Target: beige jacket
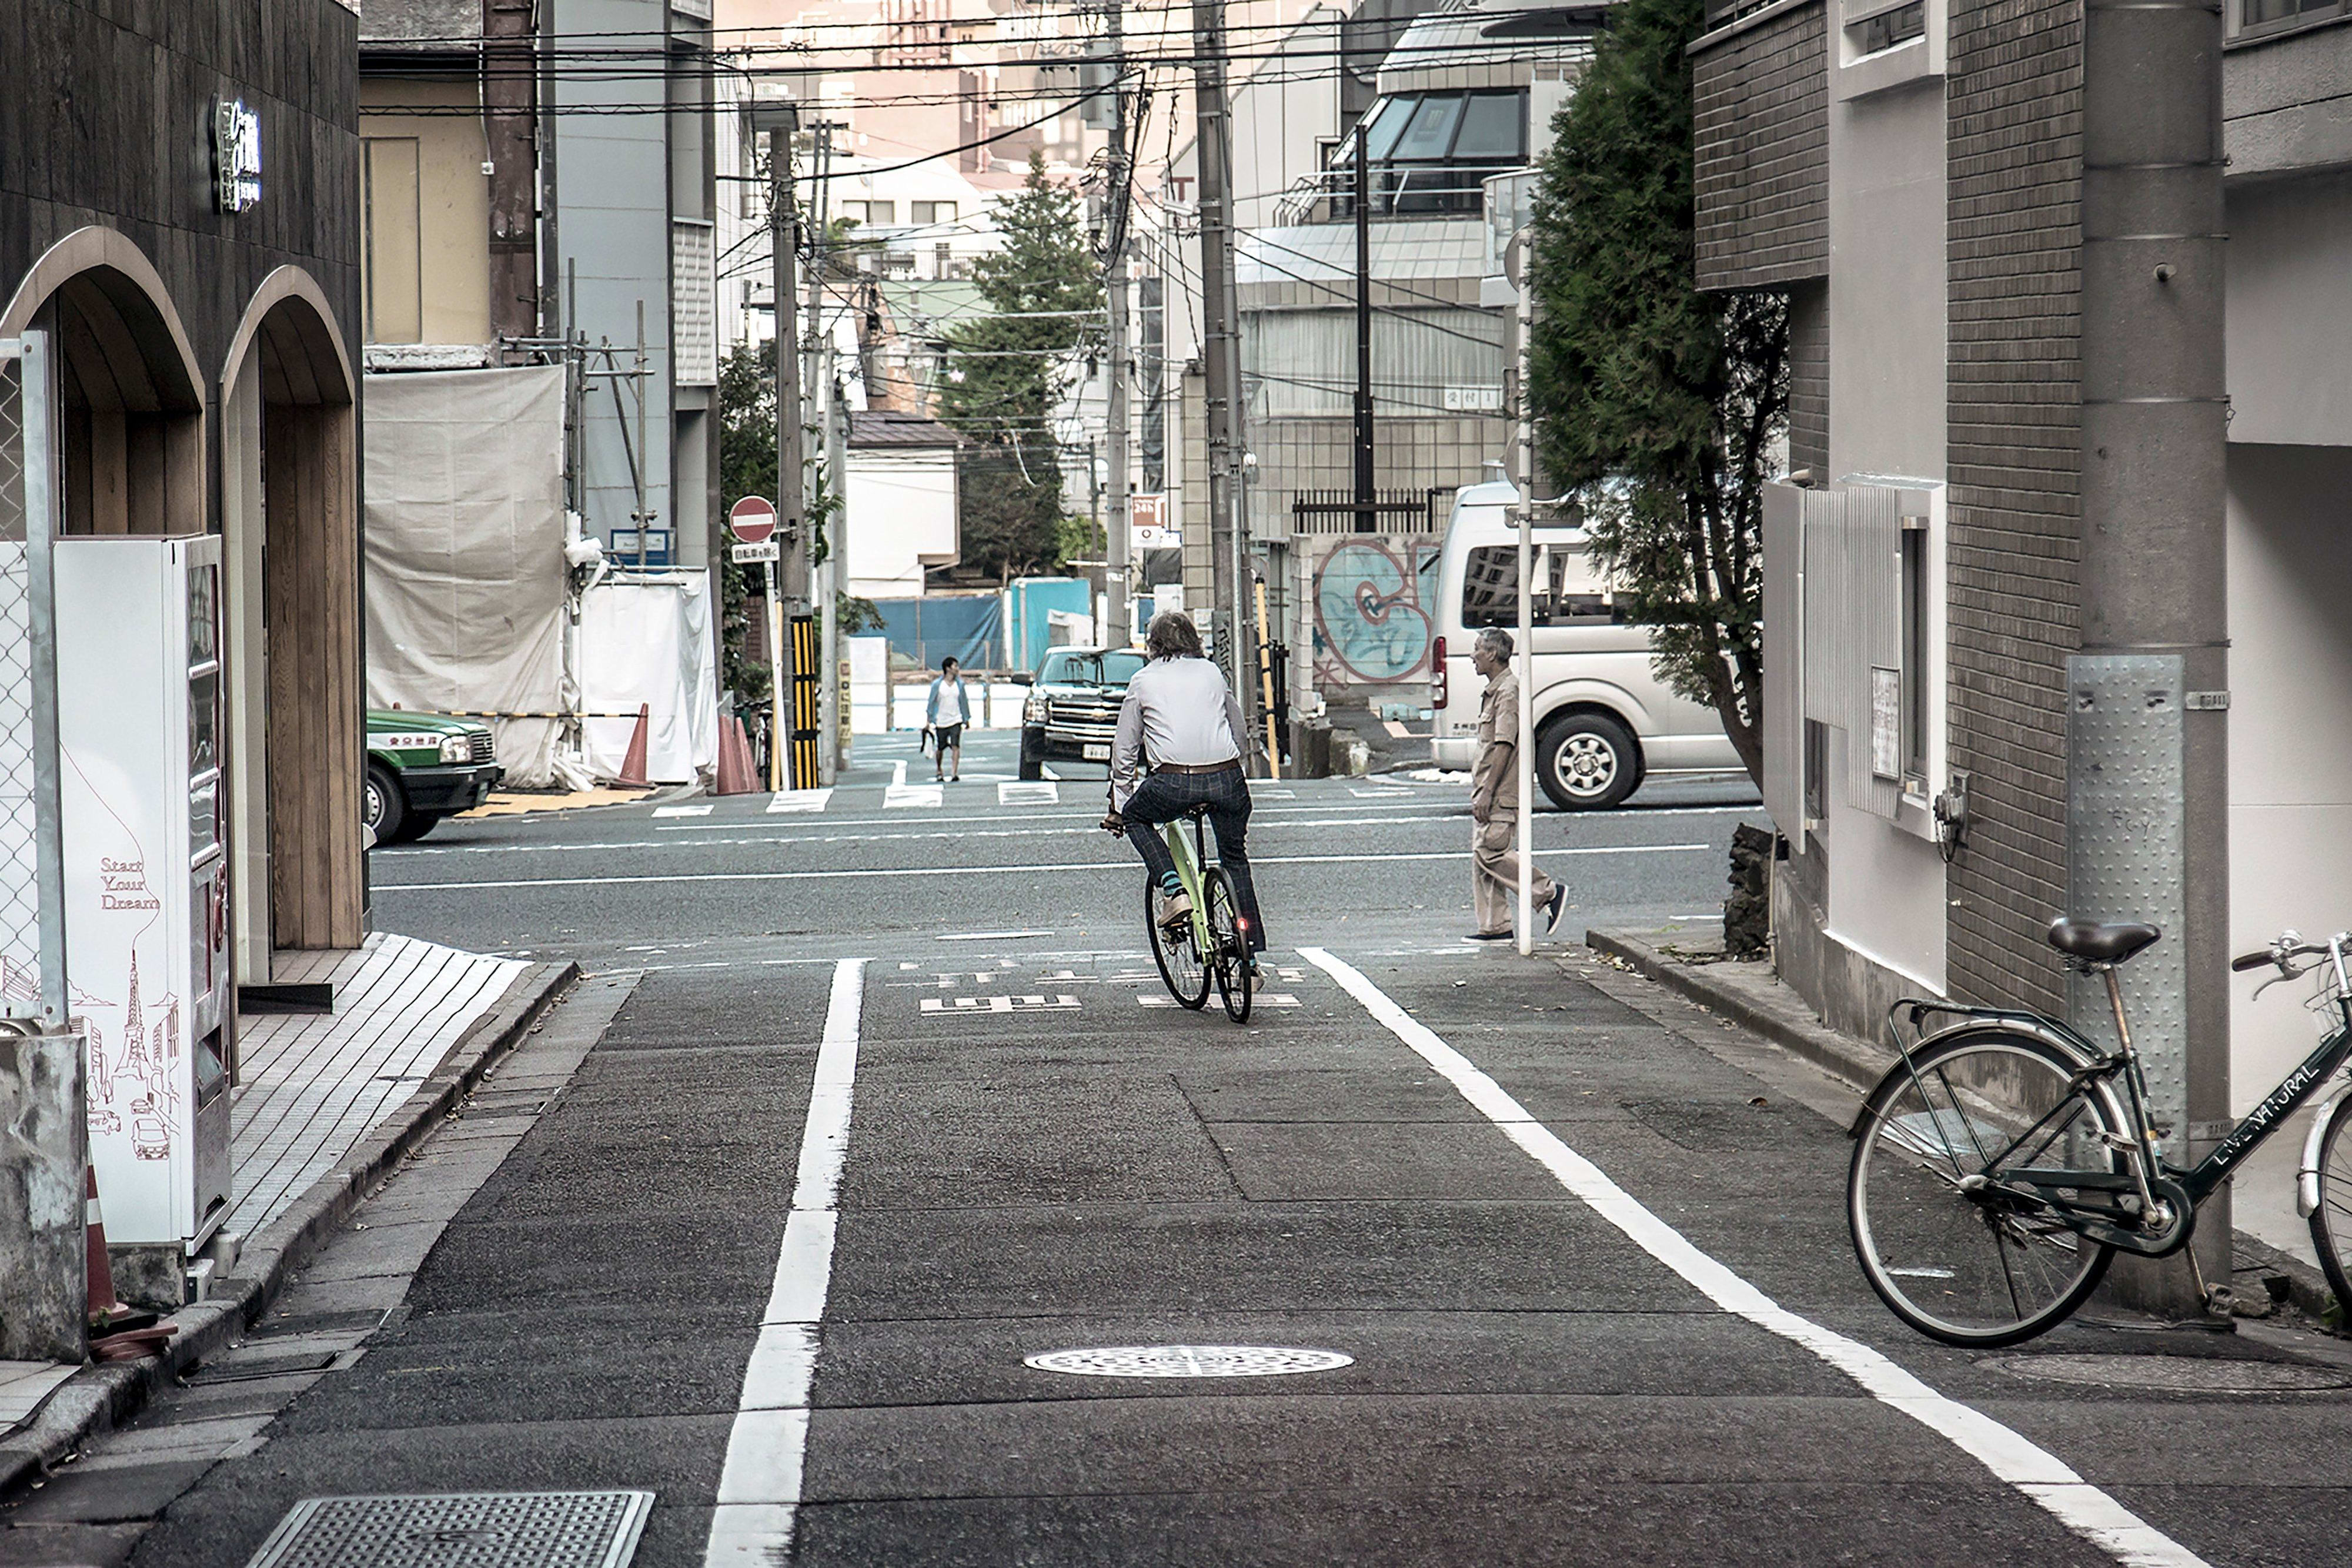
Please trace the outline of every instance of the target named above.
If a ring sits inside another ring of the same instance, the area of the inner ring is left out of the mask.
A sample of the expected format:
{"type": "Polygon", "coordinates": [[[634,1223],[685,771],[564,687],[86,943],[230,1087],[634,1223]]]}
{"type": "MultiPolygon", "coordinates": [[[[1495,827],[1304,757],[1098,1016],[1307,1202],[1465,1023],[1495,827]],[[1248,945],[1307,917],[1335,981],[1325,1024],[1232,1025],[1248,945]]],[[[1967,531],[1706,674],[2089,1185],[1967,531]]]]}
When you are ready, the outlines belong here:
{"type": "Polygon", "coordinates": [[[1515,674],[1507,667],[1489,679],[1484,694],[1476,733],[1478,747],[1473,777],[1473,813],[1479,819],[1515,812],[1518,802],[1517,774],[1513,753],[1517,742],[1517,685],[1515,674]]]}

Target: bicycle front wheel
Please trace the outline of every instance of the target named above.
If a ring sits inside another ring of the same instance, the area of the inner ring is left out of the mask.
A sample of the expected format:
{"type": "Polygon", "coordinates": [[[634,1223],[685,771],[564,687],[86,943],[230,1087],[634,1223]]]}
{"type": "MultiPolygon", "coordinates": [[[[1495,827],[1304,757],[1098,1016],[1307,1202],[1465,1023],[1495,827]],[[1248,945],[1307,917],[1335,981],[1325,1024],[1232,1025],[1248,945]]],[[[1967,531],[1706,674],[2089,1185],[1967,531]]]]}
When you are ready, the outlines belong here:
{"type": "Polygon", "coordinates": [[[1227,873],[1220,867],[1209,870],[1206,883],[1209,925],[1215,950],[1215,976],[1221,1000],[1231,1019],[1238,1023],[1247,1021],[1252,1007],[1254,977],[1250,966],[1246,936],[1237,918],[1237,901],[1227,873]]]}
{"type": "Polygon", "coordinates": [[[2022,1035],[1976,1033],[1915,1050],[1909,1068],[1900,1063],[1872,1091],[1860,1118],[1849,1180],[1848,1217],[1857,1257],[1870,1286],[1897,1316],[1923,1334],[1956,1345],[1990,1347],[2025,1341],[2063,1321],[2095,1289],[2111,1259],[2112,1248],[2089,1240],[2028,1199],[2011,1198],[1969,1178],[2026,1168],[2113,1172],[2120,1167],[2104,1135],[2114,1131],[2101,1103],[2074,1082],[2077,1063],[2054,1047],[2022,1035]]]}
{"type": "Polygon", "coordinates": [[[1145,915],[1153,955],[1166,987],[1177,1001],[1187,1009],[1197,1010],[1205,1006],[1210,985],[1208,967],[1197,946],[1193,921],[1187,917],[1172,927],[1163,922],[1169,896],[1149,875],[1146,879],[1145,915]]]}
{"type": "Polygon", "coordinates": [[[2337,1107],[2322,1139],[2315,1166],[2318,1201],[2309,1218],[2315,1250],[2340,1309],[2352,1313],[2352,1103],[2337,1107]]]}

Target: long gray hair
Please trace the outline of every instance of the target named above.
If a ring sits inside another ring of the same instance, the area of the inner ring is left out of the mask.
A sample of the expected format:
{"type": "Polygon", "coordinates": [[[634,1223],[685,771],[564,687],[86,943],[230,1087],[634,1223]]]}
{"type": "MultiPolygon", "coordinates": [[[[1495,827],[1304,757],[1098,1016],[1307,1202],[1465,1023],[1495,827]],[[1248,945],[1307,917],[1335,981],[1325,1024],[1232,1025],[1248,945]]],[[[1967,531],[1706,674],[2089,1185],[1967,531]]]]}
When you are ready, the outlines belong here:
{"type": "Polygon", "coordinates": [[[1197,629],[1189,616],[1179,611],[1166,611],[1154,615],[1148,625],[1146,635],[1147,652],[1154,661],[1174,657],[1202,657],[1202,647],[1197,629]]]}

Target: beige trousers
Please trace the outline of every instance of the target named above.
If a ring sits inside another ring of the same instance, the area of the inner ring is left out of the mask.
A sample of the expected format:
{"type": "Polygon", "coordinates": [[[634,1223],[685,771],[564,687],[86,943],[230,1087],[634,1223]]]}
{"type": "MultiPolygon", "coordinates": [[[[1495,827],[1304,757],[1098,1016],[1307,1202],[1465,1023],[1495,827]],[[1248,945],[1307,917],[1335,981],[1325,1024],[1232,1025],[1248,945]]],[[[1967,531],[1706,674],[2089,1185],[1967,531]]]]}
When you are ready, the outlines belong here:
{"type": "MultiPolygon", "coordinates": [[[[1508,932],[1514,928],[1520,860],[1515,851],[1516,816],[1497,810],[1485,826],[1474,824],[1474,904],[1479,932],[1508,932]]],[[[1546,873],[1537,867],[1531,871],[1532,904],[1538,910],[1552,897],[1557,883],[1546,873]]]]}

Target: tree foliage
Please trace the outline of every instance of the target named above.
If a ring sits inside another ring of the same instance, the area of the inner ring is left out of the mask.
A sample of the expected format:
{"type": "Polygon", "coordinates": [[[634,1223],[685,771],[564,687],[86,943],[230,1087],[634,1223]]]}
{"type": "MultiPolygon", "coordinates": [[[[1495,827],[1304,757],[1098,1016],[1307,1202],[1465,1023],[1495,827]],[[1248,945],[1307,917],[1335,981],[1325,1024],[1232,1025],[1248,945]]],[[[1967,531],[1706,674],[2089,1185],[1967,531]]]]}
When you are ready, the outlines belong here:
{"type": "Polygon", "coordinates": [[[1704,30],[1703,0],[1622,0],[1574,95],[1560,111],[1537,193],[1531,264],[1538,315],[1530,348],[1529,388],[1542,465],[1581,502],[1596,555],[1615,577],[1619,602],[1657,631],[1657,668],[1675,691],[1717,708],[1748,772],[1761,779],[1761,524],[1763,488],[1787,422],[1789,334],[1786,298],[1773,293],[1704,294],[1696,286],[1693,77],[1684,47],[1704,30]]]}
{"type": "Polygon", "coordinates": [[[964,563],[1004,580],[1054,567],[1064,558],[1066,531],[1059,454],[1049,426],[1072,375],[1074,354],[1094,326],[1087,315],[1102,307],[1101,272],[1086,241],[1075,193],[1046,179],[1041,156],[1033,154],[1024,188],[995,213],[1004,246],[972,265],[977,289],[994,313],[950,331],[938,400],[938,416],[977,444],[964,453],[960,478],[961,551],[964,563]]]}

